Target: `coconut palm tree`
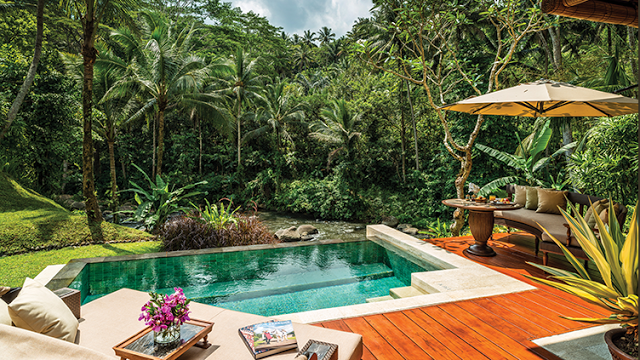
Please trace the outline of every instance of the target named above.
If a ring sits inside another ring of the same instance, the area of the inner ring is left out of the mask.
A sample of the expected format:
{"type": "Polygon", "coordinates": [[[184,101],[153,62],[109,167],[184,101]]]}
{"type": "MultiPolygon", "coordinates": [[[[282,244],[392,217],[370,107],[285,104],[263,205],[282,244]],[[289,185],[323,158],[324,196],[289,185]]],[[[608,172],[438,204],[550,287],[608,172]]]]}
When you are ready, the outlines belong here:
{"type": "Polygon", "coordinates": [[[305,30],[301,40],[306,46],[310,47],[314,47],[316,46],[314,42],[317,40],[316,34],[310,30],[305,30]]]}
{"type": "Polygon", "coordinates": [[[320,42],[322,46],[330,44],[335,38],[335,33],[332,32],[331,28],[329,28],[325,26],[323,26],[320,30],[318,34],[318,38],[317,38],[320,42]]]}
{"type": "Polygon", "coordinates": [[[142,12],[140,14],[144,24],[141,39],[137,38],[134,34],[124,29],[114,32],[111,37],[123,48],[132,60],[131,74],[115,83],[104,97],[108,99],[132,92],[146,99],[130,119],[138,118],[148,111],[154,112],[158,127],[158,142],[156,174],[161,176],[164,148],[165,112],[180,108],[187,111],[197,107],[202,114],[210,111],[216,113],[224,112],[216,105],[220,97],[215,94],[201,92],[203,85],[208,79],[210,70],[203,58],[190,54],[192,38],[198,29],[194,25],[178,30],[161,14],[142,12]]]}
{"type": "Polygon", "coordinates": [[[266,85],[263,97],[264,101],[264,105],[257,111],[262,114],[258,118],[266,122],[267,124],[245,135],[244,141],[258,136],[271,130],[276,134],[276,146],[279,151],[281,150],[282,138],[292,143],[293,141],[287,130],[287,124],[298,121],[302,121],[304,118],[303,103],[296,102],[285,89],[286,84],[278,78],[275,83],[266,85]]]}
{"type": "Polygon", "coordinates": [[[341,99],[333,100],[333,106],[329,108],[325,108],[321,113],[321,119],[313,123],[311,129],[314,131],[309,135],[319,140],[337,145],[339,146],[329,154],[329,161],[340,152],[344,152],[347,159],[351,161],[356,143],[361,136],[360,132],[355,131],[355,127],[360,121],[363,113],[352,113],[347,108],[345,100],[341,99]]]}
{"type": "Polygon", "coordinates": [[[262,90],[262,86],[261,82],[264,77],[258,74],[256,70],[256,66],[258,58],[252,59],[248,58],[247,54],[238,46],[235,55],[231,56],[226,62],[227,69],[226,75],[220,78],[221,89],[219,92],[227,93],[234,101],[233,110],[235,110],[236,118],[237,142],[237,168],[240,172],[241,164],[241,154],[242,140],[241,123],[246,116],[243,116],[243,106],[245,101],[250,101],[253,99],[260,98],[260,93],[262,90]]]}
{"type": "Polygon", "coordinates": [[[94,46],[99,26],[106,20],[115,20],[130,27],[134,28],[135,24],[131,14],[140,8],[141,4],[140,0],[113,0],[109,1],[89,0],[62,0],[60,4],[70,17],[80,21],[82,25],[82,51],[84,72],[82,98],[83,124],[83,195],[85,199],[86,212],[93,241],[104,241],[100,225],[103,219],[100,211],[95,193],[95,186],[93,172],[93,149],[92,128],[94,64],[97,56],[97,52],[94,46]]]}

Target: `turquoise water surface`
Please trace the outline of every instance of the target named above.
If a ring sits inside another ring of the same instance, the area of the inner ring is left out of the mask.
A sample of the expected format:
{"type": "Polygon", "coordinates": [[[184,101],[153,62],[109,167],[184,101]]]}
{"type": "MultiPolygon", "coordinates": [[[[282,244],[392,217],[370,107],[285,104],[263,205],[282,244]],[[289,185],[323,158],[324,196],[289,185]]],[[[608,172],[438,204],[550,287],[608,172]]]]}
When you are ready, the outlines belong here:
{"type": "Polygon", "coordinates": [[[275,248],[258,250],[224,252],[208,254],[93,263],[87,264],[69,287],[81,290],[84,304],[121,288],[170,293],[177,287],[183,288],[185,295],[194,301],[239,311],[267,316],[364,303],[370,298],[388,295],[391,288],[409,286],[411,281],[411,273],[435,270],[434,266],[416,260],[410,261],[397,250],[391,250],[367,240],[363,241],[275,248]]]}

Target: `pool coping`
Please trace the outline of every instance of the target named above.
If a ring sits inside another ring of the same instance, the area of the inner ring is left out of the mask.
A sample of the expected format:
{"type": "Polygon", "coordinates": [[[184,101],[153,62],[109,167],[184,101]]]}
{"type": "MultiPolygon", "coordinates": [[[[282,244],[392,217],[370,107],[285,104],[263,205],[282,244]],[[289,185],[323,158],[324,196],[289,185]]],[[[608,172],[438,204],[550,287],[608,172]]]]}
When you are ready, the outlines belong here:
{"type": "Polygon", "coordinates": [[[366,230],[366,239],[356,240],[343,240],[337,239],[301,242],[281,243],[167,252],[77,259],[70,260],[46,286],[53,290],[68,286],[88,263],[94,263],[182,256],[189,256],[227,252],[308,246],[365,241],[371,241],[393,247],[437,266],[443,269],[416,273],[412,273],[411,285],[422,290],[427,294],[405,298],[369,303],[330,308],[272,316],[272,318],[303,323],[311,323],[404,310],[432,305],[537,289],[526,283],[479,264],[434,245],[384,225],[367,225],[366,230]]]}

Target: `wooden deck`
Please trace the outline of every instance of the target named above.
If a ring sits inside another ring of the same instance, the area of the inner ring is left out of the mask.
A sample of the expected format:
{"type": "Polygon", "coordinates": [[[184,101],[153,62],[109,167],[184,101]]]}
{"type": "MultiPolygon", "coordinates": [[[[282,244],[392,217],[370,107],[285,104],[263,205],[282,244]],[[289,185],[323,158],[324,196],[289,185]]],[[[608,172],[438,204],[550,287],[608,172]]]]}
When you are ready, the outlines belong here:
{"type": "MultiPolygon", "coordinates": [[[[541,359],[556,360],[561,359],[533,343],[534,339],[568,332],[593,326],[589,324],[570,321],[559,317],[559,315],[584,317],[609,316],[606,312],[577,298],[550,287],[534,283],[521,275],[526,274],[545,277],[541,271],[525,263],[525,261],[541,263],[541,259],[533,256],[531,236],[520,234],[496,234],[490,244],[497,252],[498,256],[485,258],[461,253],[472,241],[470,237],[427,240],[432,243],[503,273],[536,286],[537,290],[424,307],[403,311],[324,322],[315,325],[361,334],[365,346],[363,360],[428,359],[526,359],[537,360],[541,359]]],[[[560,257],[550,256],[549,265],[571,270],[570,265],[560,257]]]]}

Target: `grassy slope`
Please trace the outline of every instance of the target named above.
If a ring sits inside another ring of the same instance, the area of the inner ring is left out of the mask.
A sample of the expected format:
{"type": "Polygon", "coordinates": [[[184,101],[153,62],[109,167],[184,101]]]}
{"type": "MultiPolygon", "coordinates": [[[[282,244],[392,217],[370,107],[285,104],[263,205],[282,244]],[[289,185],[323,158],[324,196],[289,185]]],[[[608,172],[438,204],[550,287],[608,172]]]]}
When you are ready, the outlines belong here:
{"type": "MultiPolygon", "coordinates": [[[[0,174],[0,255],[6,255],[45,249],[54,249],[91,242],[91,238],[86,217],[73,214],[51,200],[44,197],[33,191],[24,188],[4,174],[0,174]]],[[[102,226],[105,241],[125,241],[152,240],[152,236],[141,231],[104,222],[102,226]]]]}
{"type": "Polygon", "coordinates": [[[0,257],[0,286],[9,286],[13,287],[22,286],[25,278],[30,277],[32,278],[39,274],[46,266],[57,264],[65,264],[71,259],[92,257],[113,256],[158,252],[162,251],[162,244],[158,241],[111,244],[94,245],[77,247],[68,247],[63,249],[47,251],[41,251],[30,253],[4,257],[0,257]]]}

